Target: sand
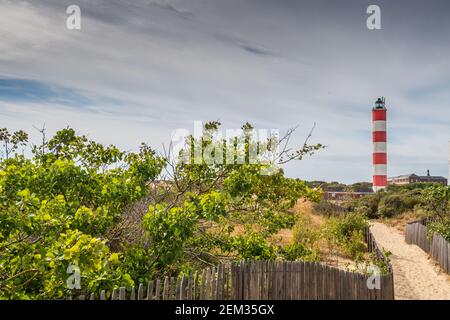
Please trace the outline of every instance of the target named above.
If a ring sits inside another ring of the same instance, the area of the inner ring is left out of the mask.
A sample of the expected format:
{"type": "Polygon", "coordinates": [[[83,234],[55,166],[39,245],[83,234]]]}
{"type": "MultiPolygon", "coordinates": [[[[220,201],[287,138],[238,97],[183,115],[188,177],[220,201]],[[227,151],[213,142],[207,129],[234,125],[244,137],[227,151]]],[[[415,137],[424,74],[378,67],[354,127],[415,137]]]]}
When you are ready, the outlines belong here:
{"type": "Polygon", "coordinates": [[[395,299],[402,300],[450,300],[450,277],[442,271],[428,255],[417,246],[406,244],[403,234],[395,228],[386,225],[378,222],[372,222],[371,229],[379,246],[391,252],[391,261],[393,266],[394,274],[395,299]]]}

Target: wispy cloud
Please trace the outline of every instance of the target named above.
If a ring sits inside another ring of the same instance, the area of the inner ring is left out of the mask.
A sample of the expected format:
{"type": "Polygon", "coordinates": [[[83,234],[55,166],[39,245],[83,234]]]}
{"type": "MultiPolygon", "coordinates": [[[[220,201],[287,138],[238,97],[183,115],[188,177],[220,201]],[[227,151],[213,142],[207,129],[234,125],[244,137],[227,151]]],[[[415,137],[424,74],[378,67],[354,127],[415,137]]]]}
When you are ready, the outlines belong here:
{"type": "Polygon", "coordinates": [[[72,0],[44,0],[22,1],[0,0],[0,126],[14,126],[26,129],[44,122],[55,129],[70,124],[109,143],[116,142],[130,149],[144,139],[158,147],[169,141],[171,131],[179,127],[191,128],[194,120],[220,119],[227,127],[238,128],[243,121],[251,121],[258,127],[284,129],[300,123],[300,128],[292,143],[301,143],[314,122],[318,124],[312,140],[330,146],[312,159],[288,165],[287,174],[301,178],[349,181],[369,180],[371,174],[370,111],[374,100],[381,94],[387,97],[389,112],[389,174],[399,174],[429,167],[436,174],[446,174],[447,141],[450,136],[449,40],[450,21],[444,12],[449,12],[449,1],[381,1],[383,31],[370,31],[365,27],[366,3],[359,1],[340,1],[339,5],[329,1],[261,0],[180,0],[164,1],[78,0],[82,13],[82,31],[70,31],[65,28],[66,8],[72,0]]]}
{"type": "Polygon", "coordinates": [[[151,3],[158,7],[163,9],[168,10],[177,14],[184,18],[189,17],[193,15],[193,12],[183,9],[181,9],[170,3],[166,1],[155,1],[151,3]]]}
{"type": "Polygon", "coordinates": [[[253,43],[250,41],[238,38],[238,37],[225,34],[218,34],[214,36],[217,38],[216,39],[223,42],[227,44],[230,44],[248,52],[256,55],[267,56],[276,56],[276,53],[270,50],[263,47],[263,46],[259,44],[253,43]]]}

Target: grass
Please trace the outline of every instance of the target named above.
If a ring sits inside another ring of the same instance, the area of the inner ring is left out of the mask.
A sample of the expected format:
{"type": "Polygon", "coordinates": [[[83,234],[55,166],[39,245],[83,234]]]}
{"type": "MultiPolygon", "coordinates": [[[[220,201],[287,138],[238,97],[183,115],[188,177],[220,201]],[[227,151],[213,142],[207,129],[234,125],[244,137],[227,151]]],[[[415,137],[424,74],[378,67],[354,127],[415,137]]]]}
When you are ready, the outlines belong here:
{"type": "MultiPolygon", "coordinates": [[[[327,264],[344,269],[348,269],[348,267],[356,267],[356,262],[341,250],[331,246],[325,238],[321,236],[316,243],[320,250],[320,261],[327,264]]],[[[314,203],[304,200],[299,200],[298,202],[292,210],[292,213],[300,216],[308,221],[308,227],[320,233],[322,228],[328,219],[314,210],[314,203]]],[[[292,243],[294,238],[293,229],[281,229],[272,240],[277,244],[286,245],[292,243]]]]}

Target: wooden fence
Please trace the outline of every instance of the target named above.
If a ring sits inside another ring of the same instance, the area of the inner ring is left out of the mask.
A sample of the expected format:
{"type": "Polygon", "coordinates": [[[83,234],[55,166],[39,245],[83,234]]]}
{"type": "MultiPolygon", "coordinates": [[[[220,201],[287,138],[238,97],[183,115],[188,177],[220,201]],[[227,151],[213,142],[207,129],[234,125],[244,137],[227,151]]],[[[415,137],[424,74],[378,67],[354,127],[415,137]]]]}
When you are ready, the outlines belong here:
{"type": "Polygon", "coordinates": [[[232,280],[231,299],[236,300],[385,300],[394,298],[392,273],[380,276],[380,289],[369,289],[367,284],[370,277],[360,273],[347,271],[316,262],[252,262],[232,265],[232,275],[236,275],[232,280]]]}
{"type": "Polygon", "coordinates": [[[201,277],[197,272],[195,275],[172,278],[167,277],[163,280],[150,281],[146,287],[141,284],[137,289],[133,287],[130,291],[123,287],[113,290],[110,296],[103,290],[97,295],[93,293],[88,297],[81,295],[78,299],[123,300],[389,300],[394,298],[392,273],[380,276],[380,289],[369,289],[367,284],[370,276],[360,273],[347,271],[316,262],[247,261],[245,262],[221,265],[217,268],[210,268],[203,270],[201,277]]]}
{"type": "Polygon", "coordinates": [[[428,253],[430,252],[430,242],[427,237],[427,228],[421,219],[420,221],[416,221],[411,223],[408,223],[405,228],[405,239],[406,243],[410,244],[414,244],[418,246],[423,250],[428,253]]]}
{"type": "Polygon", "coordinates": [[[446,273],[450,274],[450,243],[444,239],[441,235],[435,233],[430,241],[428,237],[428,230],[426,224],[428,220],[418,220],[410,223],[406,225],[405,234],[405,241],[409,244],[414,244],[420,247],[421,249],[430,254],[433,259],[438,262],[438,263],[446,273]]]}
{"type": "MultiPolygon", "coordinates": [[[[393,271],[392,266],[389,260],[385,255],[376,242],[374,237],[370,229],[367,229],[365,235],[365,241],[367,245],[368,249],[368,251],[375,254],[378,260],[380,260],[384,261],[384,264],[388,266],[388,273],[392,275],[393,271]]],[[[394,285],[393,280],[392,281],[392,286],[394,285]]],[[[394,289],[392,288],[392,294],[394,289]]]]}
{"type": "MultiPolygon", "coordinates": [[[[347,271],[316,262],[258,261],[245,261],[228,264],[222,264],[217,267],[207,268],[200,273],[170,277],[149,282],[146,286],[142,284],[128,291],[124,288],[114,289],[110,295],[103,290],[98,294],[92,294],[88,297],[80,295],[79,299],[146,300],[286,300],[381,300],[394,299],[394,285],[392,269],[389,261],[385,260],[389,270],[387,274],[379,276],[380,285],[379,289],[369,289],[367,284],[370,276],[360,273],[347,271]]],[[[371,232],[367,230],[365,237],[369,252],[374,252],[379,259],[387,259],[378,248],[371,232]]]]}
{"type": "Polygon", "coordinates": [[[128,292],[125,287],[121,287],[112,291],[111,295],[108,295],[106,291],[102,290],[98,295],[91,293],[89,297],[82,295],[78,298],[82,300],[88,298],[93,301],[97,299],[104,300],[197,300],[228,300],[230,297],[230,264],[222,264],[215,268],[206,268],[200,273],[196,272],[189,275],[182,275],[178,277],[167,277],[148,282],[146,286],[140,284],[137,288],[133,287],[128,292]]]}

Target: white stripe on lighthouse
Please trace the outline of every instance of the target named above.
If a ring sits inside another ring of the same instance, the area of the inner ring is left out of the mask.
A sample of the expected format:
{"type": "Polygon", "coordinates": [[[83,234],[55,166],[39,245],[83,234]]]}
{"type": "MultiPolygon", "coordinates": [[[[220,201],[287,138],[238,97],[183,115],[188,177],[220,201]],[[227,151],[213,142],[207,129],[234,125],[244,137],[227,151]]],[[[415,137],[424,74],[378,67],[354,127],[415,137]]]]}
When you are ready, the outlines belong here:
{"type": "Polygon", "coordinates": [[[382,120],[384,121],[379,120],[381,121],[373,121],[373,131],[386,131],[387,126],[386,125],[386,121],[382,120]]]}
{"type": "Polygon", "coordinates": [[[385,186],[373,186],[374,193],[375,192],[377,192],[386,188],[385,186]]]}
{"type": "Polygon", "coordinates": [[[374,164],[373,167],[373,175],[387,175],[387,165],[385,164],[374,164]]]}
{"type": "Polygon", "coordinates": [[[385,142],[374,142],[373,145],[373,153],[387,153],[387,143],[385,142]]]}

